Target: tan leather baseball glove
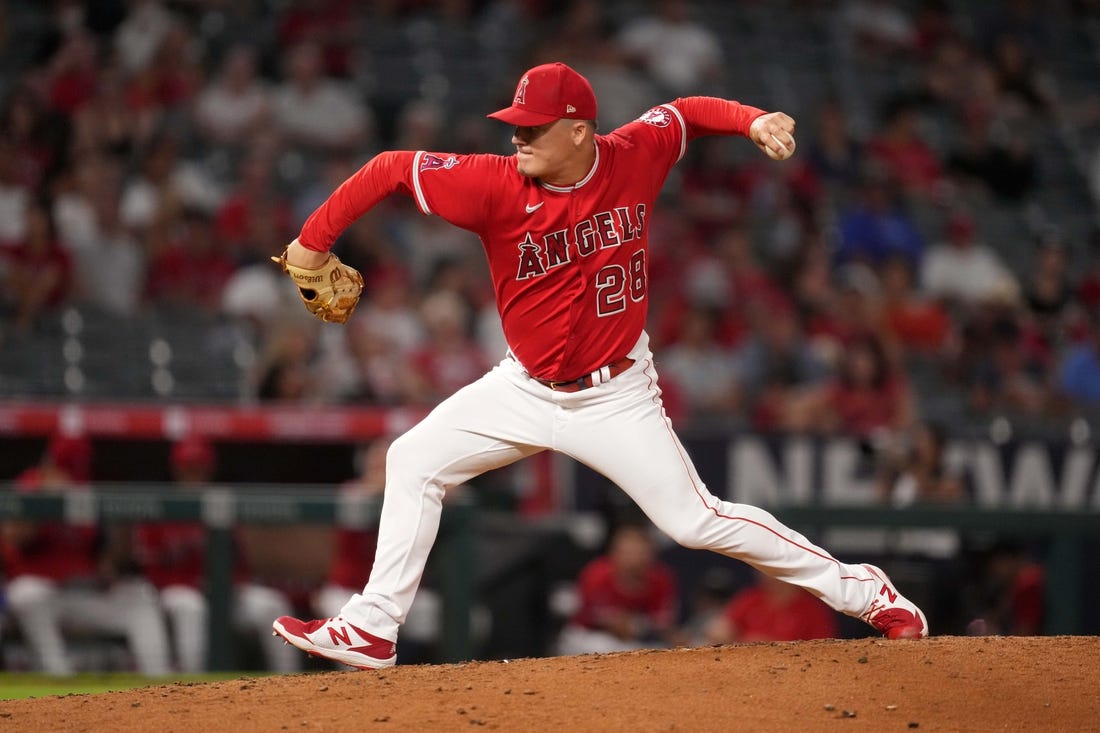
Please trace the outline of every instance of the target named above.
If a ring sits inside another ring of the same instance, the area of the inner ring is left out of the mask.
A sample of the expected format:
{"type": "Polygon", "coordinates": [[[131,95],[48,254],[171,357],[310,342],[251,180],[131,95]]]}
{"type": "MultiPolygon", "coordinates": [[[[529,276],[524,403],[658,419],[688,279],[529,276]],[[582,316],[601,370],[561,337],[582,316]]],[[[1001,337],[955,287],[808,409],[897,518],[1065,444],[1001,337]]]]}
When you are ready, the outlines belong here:
{"type": "Polygon", "coordinates": [[[342,263],[336,255],[331,254],[321,267],[314,269],[308,269],[289,264],[286,259],[288,251],[284,250],[281,256],[270,258],[275,262],[288,274],[298,288],[299,294],[307,309],[315,316],[325,322],[345,324],[356,307],[362,292],[364,283],[362,276],[357,270],[342,263]]]}

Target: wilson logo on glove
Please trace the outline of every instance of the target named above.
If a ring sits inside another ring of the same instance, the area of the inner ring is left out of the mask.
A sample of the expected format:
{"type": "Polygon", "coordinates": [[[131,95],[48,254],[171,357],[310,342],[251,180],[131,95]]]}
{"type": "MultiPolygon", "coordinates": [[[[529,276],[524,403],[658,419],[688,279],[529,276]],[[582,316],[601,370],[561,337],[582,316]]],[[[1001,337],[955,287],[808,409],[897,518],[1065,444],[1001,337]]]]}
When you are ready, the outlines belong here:
{"type": "Polygon", "coordinates": [[[281,256],[272,258],[291,278],[298,287],[299,296],[309,311],[322,321],[345,324],[354,311],[363,290],[363,278],[357,270],[342,263],[337,256],[331,254],[321,267],[316,269],[308,269],[289,264],[286,259],[288,250],[284,250],[281,256]]]}

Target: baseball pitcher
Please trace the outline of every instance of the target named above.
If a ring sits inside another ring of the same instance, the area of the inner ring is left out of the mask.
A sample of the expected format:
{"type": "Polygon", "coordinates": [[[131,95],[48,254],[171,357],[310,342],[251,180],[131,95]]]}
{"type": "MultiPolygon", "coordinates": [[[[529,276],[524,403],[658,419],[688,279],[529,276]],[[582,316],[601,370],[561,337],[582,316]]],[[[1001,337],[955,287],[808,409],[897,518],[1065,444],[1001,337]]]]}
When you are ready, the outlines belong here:
{"type": "Polygon", "coordinates": [[[333,618],[308,621],[282,616],[273,623],[274,632],[305,652],[357,668],[384,668],[396,663],[395,641],[411,605],[438,530],[444,492],[481,474],[548,449],[561,452],[602,473],[631,496],[659,528],[684,546],[708,549],[740,560],[773,577],[806,588],[836,610],[863,619],[889,638],[921,638],[928,634],[926,618],[875,566],[842,563],[759,508],[717,499],[704,485],[663,410],[658,377],[644,328],[649,291],[648,230],[654,203],[668,174],[691,140],[702,135],[744,135],[773,159],[784,160],[795,151],[793,118],[718,98],[690,97],[657,106],[610,134],[597,134],[597,101],[588,80],[562,63],[532,67],[519,80],[512,105],[488,116],[513,126],[513,156],[397,151],[379,153],[337,189],[308,219],[299,236],[277,260],[298,286],[305,306],[324,321],[346,322],[362,290],[362,277],[327,251],[343,230],[387,196],[398,191],[413,197],[420,210],[478,234],[486,252],[509,353],[490,371],[446,400],[390,447],[374,568],[366,585],[333,618]]]}

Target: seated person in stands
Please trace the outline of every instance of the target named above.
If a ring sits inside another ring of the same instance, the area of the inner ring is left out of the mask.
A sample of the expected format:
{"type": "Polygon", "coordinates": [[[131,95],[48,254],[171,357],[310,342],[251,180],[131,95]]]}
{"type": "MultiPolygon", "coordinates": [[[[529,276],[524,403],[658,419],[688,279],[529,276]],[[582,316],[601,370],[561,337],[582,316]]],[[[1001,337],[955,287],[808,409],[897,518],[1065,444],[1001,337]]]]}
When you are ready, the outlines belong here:
{"type": "Polygon", "coordinates": [[[655,544],[647,527],[634,524],[623,524],[613,534],[607,554],[596,558],[583,568],[578,580],[579,608],[559,638],[558,652],[563,655],[620,651],[669,646],[677,642],[677,582],[672,570],[657,559],[655,544]]]}
{"type": "MultiPolygon", "coordinates": [[[[148,578],[155,584],[163,610],[169,620],[178,667],[183,673],[203,672],[207,665],[209,615],[207,598],[202,588],[206,562],[207,529],[199,522],[151,522],[138,525],[134,530],[134,555],[148,578]]],[[[290,673],[300,670],[300,654],[269,633],[272,615],[290,613],[290,601],[280,591],[249,581],[238,551],[232,610],[234,627],[239,631],[257,635],[267,668],[275,672],[290,673]]],[[[193,437],[176,442],[171,449],[171,473],[179,490],[198,490],[208,485],[216,469],[216,459],[213,447],[204,439],[193,437]]]]}
{"type": "Polygon", "coordinates": [[[1009,539],[1000,539],[979,555],[976,579],[962,590],[972,618],[967,627],[967,635],[1007,635],[1030,636],[1043,633],[1046,607],[1045,598],[1045,573],[1042,565],[1034,559],[1020,542],[1009,539]]]}
{"type": "Polygon", "coordinates": [[[715,643],[774,641],[788,641],[835,638],[838,632],[835,612],[804,589],[759,573],[756,583],[737,592],[730,600],[724,611],[711,625],[708,631],[708,642],[715,643]]]}
{"type": "MultiPolygon", "coordinates": [[[[4,563],[7,575],[6,598],[9,611],[32,654],[37,669],[49,675],[64,676],[77,672],[77,665],[70,652],[67,636],[72,632],[119,636],[126,640],[137,671],[148,676],[169,674],[169,639],[151,587],[144,579],[120,574],[113,549],[104,542],[104,533],[94,524],[15,520],[5,522],[0,532],[4,563]]],[[[90,441],[79,437],[55,436],[50,440],[40,463],[24,471],[14,480],[19,491],[77,491],[86,489],[91,476],[92,452],[90,441]]]]}

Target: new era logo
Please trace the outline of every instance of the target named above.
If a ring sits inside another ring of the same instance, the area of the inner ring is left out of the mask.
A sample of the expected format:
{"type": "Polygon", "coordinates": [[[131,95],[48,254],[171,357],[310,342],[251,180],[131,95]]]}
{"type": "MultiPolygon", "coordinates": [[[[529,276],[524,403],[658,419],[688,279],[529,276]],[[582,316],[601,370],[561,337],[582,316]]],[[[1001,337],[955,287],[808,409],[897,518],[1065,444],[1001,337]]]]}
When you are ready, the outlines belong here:
{"type": "Polygon", "coordinates": [[[572,105],[570,104],[566,106],[566,112],[571,114],[576,112],[576,108],[572,105]]]}

